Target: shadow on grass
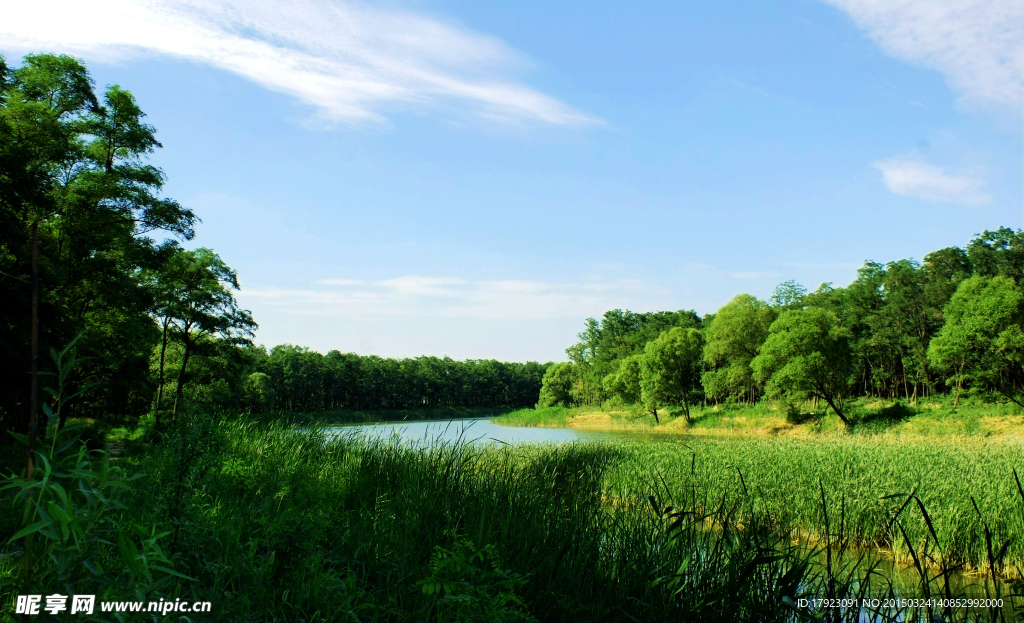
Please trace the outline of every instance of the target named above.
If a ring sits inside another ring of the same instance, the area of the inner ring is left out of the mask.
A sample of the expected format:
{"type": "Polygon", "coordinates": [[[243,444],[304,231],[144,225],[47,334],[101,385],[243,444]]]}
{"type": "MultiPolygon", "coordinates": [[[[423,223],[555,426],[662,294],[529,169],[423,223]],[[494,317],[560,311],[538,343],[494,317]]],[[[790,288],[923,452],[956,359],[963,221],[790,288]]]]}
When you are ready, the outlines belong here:
{"type": "Polygon", "coordinates": [[[786,420],[789,424],[800,425],[800,424],[815,423],[821,420],[828,412],[824,411],[819,412],[813,411],[803,411],[800,407],[804,405],[797,405],[791,404],[787,406],[786,415],[786,420]]]}
{"type": "Polygon", "coordinates": [[[896,425],[917,414],[918,410],[915,408],[900,402],[891,405],[877,409],[869,410],[861,414],[855,423],[854,428],[864,428],[872,430],[886,429],[896,425]]]}

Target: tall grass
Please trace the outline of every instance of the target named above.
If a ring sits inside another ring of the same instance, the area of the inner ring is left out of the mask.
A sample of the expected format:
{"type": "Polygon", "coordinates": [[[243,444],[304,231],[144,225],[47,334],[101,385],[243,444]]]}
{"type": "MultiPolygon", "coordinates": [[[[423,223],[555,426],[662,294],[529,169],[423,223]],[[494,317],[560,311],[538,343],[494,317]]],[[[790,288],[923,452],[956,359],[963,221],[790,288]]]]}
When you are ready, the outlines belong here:
{"type": "Polygon", "coordinates": [[[573,409],[562,407],[540,407],[535,409],[530,408],[517,410],[506,413],[495,419],[496,423],[507,426],[540,426],[557,427],[566,425],[568,418],[572,417],[574,413],[573,409]]]}
{"type": "Polygon", "coordinates": [[[781,594],[797,586],[778,583],[792,564],[788,556],[760,561],[765,544],[690,528],[686,541],[665,531],[661,517],[641,497],[627,504],[609,505],[602,479],[619,454],[606,446],[573,445],[558,447],[476,448],[459,444],[440,444],[427,449],[349,437],[330,442],[320,433],[225,421],[212,430],[211,452],[217,463],[192,463],[172,441],[144,459],[144,466],[168,497],[155,503],[150,492],[139,491],[130,508],[154,523],[170,516],[177,567],[195,575],[196,582],[179,584],[193,598],[221,604],[220,618],[284,620],[395,620],[460,619],[475,611],[484,620],[505,615],[511,620],[643,620],[744,618],[755,621],[786,616],[781,594]],[[745,567],[757,567],[761,580],[737,597],[745,567]],[[454,594],[424,590],[434,585],[453,587],[454,594]],[[684,573],[676,573],[686,560],[702,560],[684,573]],[[458,577],[447,577],[452,568],[461,569],[458,577]],[[460,564],[443,564],[454,556],[460,564]]]}
{"type": "MultiPolygon", "coordinates": [[[[815,597],[916,596],[943,585],[930,570],[918,585],[898,588],[882,573],[879,561],[854,546],[867,504],[843,493],[846,479],[826,477],[787,503],[753,465],[779,458],[780,450],[763,447],[742,463],[740,450],[711,444],[692,450],[674,444],[574,444],[558,446],[484,447],[442,443],[428,448],[351,437],[329,438],[321,431],[196,414],[141,452],[117,460],[122,469],[148,474],[120,497],[113,524],[149,529],[149,541],[175,573],[145,583],[146,595],[213,602],[210,620],[337,621],[423,620],[684,621],[912,620],[932,613],[905,609],[803,608],[800,600],[815,597]],[[792,529],[805,515],[817,517],[818,540],[792,540],[792,529]]],[[[913,535],[916,507],[896,513],[910,498],[877,501],[879,515],[913,535]]],[[[17,584],[17,546],[9,546],[0,562],[0,576],[10,587],[17,584]]],[[[82,572],[63,591],[90,594],[107,590],[82,572]]],[[[117,544],[90,559],[109,571],[124,565],[117,544]]],[[[972,612],[962,609],[943,613],[945,620],[973,620],[981,615],[1012,616],[1014,611],[972,612]]],[[[942,548],[950,543],[942,514],[929,507],[942,548]]],[[[999,550],[1004,527],[987,516],[989,541],[999,550]]],[[[907,541],[917,556],[945,560],[912,536],[907,541]]],[[[989,585],[1005,594],[1002,575],[996,572],[989,585]]],[[[119,591],[143,585],[127,574],[119,591]]],[[[978,560],[1001,563],[997,550],[978,560]]],[[[923,486],[914,494],[932,502],[923,486]]],[[[834,473],[859,473],[852,466],[834,473]]]]}
{"type": "Polygon", "coordinates": [[[983,569],[989,556],[985,525],[999,546],[1008,541],[1006,562],[1024,566],[1024,502],[1014,473],[1024,464],[1024,451],[1018,443],[969,438],[933,439],[929,443],[885,438],[833,437],[812,439],[764,438],[719,439],[688,436],[676,442],[622,442],[613,445],[623,458],[607,476],[617,495],[633,495],[646,490],[652,477],[696,488],[712,498],[748,494],[756,503],[757,512],[765,513],[811,537],[818,538],[825,532],[826,514],[844,517],[846,532],[855,544],[891,549],[898,561],[912,562],[911,550],[891,519],[911,491],[931,515],[934,534],[916,504],[900,518],[910,543],[917,547],[927,539],[949,559],[969,569],[983,569]],[[829,493],[827,507],[823,510],[820,489],[829,493]]]}

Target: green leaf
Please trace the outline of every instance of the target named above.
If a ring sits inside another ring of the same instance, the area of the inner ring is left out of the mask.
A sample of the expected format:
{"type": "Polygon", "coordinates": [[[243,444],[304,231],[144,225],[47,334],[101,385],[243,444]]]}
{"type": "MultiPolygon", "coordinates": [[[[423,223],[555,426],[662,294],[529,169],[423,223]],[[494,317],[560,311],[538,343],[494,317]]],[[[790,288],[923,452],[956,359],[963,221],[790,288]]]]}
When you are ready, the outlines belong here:
{"type": "Polygon", "coordinates": [[[119,534],[119,546],[122,557],[135,577],[144,577],[144,567],[138,559],[139,553],[134,543],[126,537],[124,533],[119,534]]]}
{"type": "Polygon", "coordinates": [[[9,543],[13,542],[27,535],[39,532],[51,525],[53,522],[52,518],[45,520],[39,521],[17,532],[9,539],[9,543]]]}
{"type": "Polygon", "coordinates": [[[174,570],[162,566],[156,565],[152,565],[151,568],[171,575],[192,581],[196,579],[189,576],[183,574],[174,570]]]}
{"type": "MultiPolygon", "coordinates": [[[[55,449],[54,453],[57,455],[63,454],[67,449],[79,441],[80,437],[77,435],[65,441],[55,449]]],[[[68,431],[68,427],[64,427],[66,428],[60,432],[65,435],[68,431]]]]}
{"type": "Polygon", "coordinates": [[[30,445],[29,444],[29,440],[28,436],[14,431],[7,431],[19,442],[26,446],[30,445]]]}
{"type": "Polygon", "coordinates": [[[64,488],[59,484],[59,483],[55,482],[50,485],[50,490],[55,493],[56,496],[60,501],[62,505],[67,506],[68,502],[68,496],[64,488]]]}

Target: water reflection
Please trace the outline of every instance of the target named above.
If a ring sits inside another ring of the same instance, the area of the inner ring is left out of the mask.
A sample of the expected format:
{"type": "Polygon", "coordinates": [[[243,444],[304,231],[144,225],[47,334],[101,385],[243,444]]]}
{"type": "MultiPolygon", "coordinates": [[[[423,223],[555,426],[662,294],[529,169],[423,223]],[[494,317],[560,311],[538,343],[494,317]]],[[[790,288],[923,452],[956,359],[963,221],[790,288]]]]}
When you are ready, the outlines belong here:
{"type": "Polygon", "coordinates": [[[392,422],[333,426],[326,429],[330,436],[358,435],[373,439],[388,440],[396,436],[402,440],[417,445],[462,441],[474,444],[501,443],[507,444],[530,443],[562,443],[578,441],[621,439],[623,437],[614,433],[561,428],[519,427],[501,426],[493,423],[488,419],[477,418],[437,421],[392,422]]]}

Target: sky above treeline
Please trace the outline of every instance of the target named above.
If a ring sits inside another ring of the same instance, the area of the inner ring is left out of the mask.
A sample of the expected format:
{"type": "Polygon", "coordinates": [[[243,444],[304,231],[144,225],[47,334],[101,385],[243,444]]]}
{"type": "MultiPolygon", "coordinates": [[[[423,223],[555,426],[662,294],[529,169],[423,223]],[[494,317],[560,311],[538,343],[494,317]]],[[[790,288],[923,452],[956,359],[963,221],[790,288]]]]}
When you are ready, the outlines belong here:
{"type": "Polygon", "coordinates": [[[689,309],[708,314],[742,291],[766,299],[778,283],[792,278],[812,290],[825,281],[845,286],[865,260],[887,262],[965,243],[981,230],[1024,225],[1022,110],[1024,90],[1024,4],[1018,0],[881,0],[670,2],[595,2],[424,0],[366,3],[313,0],[108,0],[93,2],[0,0],[0,52],[15,66],[26,52],[68,53],[86,60],[99,87],[118,83],[134,93],[164,146],[151,160],[168,175],[167,195],[194,209],[204,221],[188,247],[213,247],[241,276],[240,300],[260,324],[256,342],[397,357],[426,355],[513,360],[561,360],[586,318],[616,307],[638,311],[689,309]]]}

